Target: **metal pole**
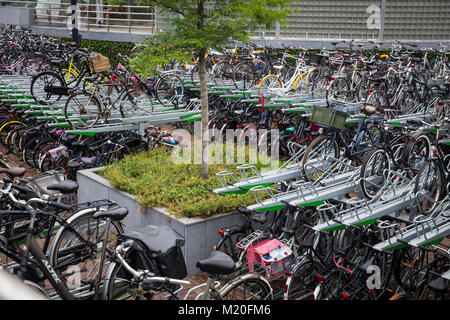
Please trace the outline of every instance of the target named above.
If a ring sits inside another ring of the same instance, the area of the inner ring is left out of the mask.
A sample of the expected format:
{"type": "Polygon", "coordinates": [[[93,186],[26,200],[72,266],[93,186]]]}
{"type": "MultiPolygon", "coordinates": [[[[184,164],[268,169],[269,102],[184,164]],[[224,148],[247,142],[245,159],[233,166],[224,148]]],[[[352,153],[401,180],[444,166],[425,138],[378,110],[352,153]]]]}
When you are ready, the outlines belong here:
{"type": "MultiPolygon", "coordinates": [[[[128,21],[128,30],[130,34],[131,32],[131,9],[129,5],[128,7],[127,19],[128,21]]],[[[131,0],[130,3],[131,5],[131,0]]]]}
{"type": "Polygon", "coordinates": [[[276,22],[276,26],[275,37],[276,39],[280,39],[280,23],[278,22],[276,22]]]}
{"type": "Polygon", "coordinates": [[[379,36],[379,40],[382,40],[383,38],[384,28],[385,16],[386,4],[386,0],[382,0],[382,4],[380,16],[380,23],[379,36]]]}
{"type": "Polygon", "coordinates": [[[80,46],[79,35],[78,30],[76,26],[76,23],[78,19],[76,11],[77,7],[77,0],[70,0],[72,10],[71,14],[72,22],[72,41],[76,43],[78,48],[80,46]]]}

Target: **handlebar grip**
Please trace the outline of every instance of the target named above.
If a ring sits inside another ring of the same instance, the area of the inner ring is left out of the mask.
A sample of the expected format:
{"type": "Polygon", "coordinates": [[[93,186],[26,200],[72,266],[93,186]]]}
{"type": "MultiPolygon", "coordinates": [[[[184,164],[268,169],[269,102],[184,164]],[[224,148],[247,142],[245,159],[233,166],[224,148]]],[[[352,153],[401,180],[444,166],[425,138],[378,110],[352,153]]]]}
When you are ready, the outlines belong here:
{"type": "Polygon", "coordinates": [[[51,206],[64,210],[71,210],[71,205],[69,205],[65,204],[52,201],[48,201],[48,204],[51,206]]]}
{"type": "Polygon", "coordinates": [[[12,188],[13,188],[21,192],[26,193],[32,192],[32,190],[31,190],[26,187],[15,184],[12,184],[12,188]]]}

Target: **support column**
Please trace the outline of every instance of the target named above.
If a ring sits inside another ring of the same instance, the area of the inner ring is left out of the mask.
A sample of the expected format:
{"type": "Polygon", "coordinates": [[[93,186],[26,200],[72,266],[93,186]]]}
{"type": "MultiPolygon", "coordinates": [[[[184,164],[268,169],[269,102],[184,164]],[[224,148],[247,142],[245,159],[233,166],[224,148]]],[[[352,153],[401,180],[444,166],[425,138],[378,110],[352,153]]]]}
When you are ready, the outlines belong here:
{"type": "Polygon", "coordinates": [[[80,42],[79,35],[77,27],[77,21],[78,19],[76,9],[77,11],[77,0],[70,0],[72,12],[71,11],[71,15],[72,33],[71,31],[72,37],[72,42],[76,42],[78,48],[80,46],[80,42]]]}
{"type": "Polygon", "coordinates": [[[380,15],[380,23],[379,36],[379,40],[383,40],[384,26],[385,20],[386,2],[388,0],[382,0],[382,5],[380,15]]]}

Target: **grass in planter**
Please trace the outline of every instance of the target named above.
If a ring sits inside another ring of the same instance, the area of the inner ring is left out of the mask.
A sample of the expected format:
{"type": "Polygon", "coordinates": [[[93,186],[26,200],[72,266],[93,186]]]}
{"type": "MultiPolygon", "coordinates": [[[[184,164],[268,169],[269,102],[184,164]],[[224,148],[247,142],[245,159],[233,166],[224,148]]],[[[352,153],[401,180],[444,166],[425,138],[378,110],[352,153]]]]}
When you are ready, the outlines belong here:
{"type": "MultiPolygon", "coordinates": [[[[136,196],[140,204],[144,207],[167,207],[170,213],[179,216],[189,217],[200,216],[209,216],[216,214],[230,212],[236,210],[240,204],[247,206],[256,203],[252,192],[242,195],[231,195],[221,196],[206,190],[207,187],[211,189],[222,187],[215,173],[226,170],[233,171],[240,164],[209,164],[209,179],[205,180],[200,177],[198,164],[173,164],[170,150],[159,148],[149,152],[142,152],[127,156],[120,161],[102,170],[99,174],[107,179],[114,188],[127,192],[136,196]]],[[[263,166],[260,162],[255,166],[260,170],[263,166]]]]}

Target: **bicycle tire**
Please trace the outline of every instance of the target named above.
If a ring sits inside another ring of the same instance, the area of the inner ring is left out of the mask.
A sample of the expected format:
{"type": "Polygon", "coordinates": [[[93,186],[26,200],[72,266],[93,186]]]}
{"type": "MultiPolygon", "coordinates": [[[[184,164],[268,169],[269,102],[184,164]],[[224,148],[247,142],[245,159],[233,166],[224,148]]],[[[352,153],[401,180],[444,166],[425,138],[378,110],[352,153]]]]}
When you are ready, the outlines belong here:
{"type": "Polygon", "coordinates": [[[68,97],[64,107],[64,115],[67,122],[75,129],[85,129],[93,127],[97,123],[99,119],[101,114],[103,114],[102,108],[100,103],[96,96],[90,93],[83,91],[72,94],[68,97]],[[82,99],[85,101],[80,101],[77,99],[82,99]],[[92,116],[87,115],[92,113],[92,116]]]}
{"type": "Polygon", "coordinates": [[[221,239],[216,247],[216,250],[221,251],[233,258],[233,261],[237,262],[240,256],[240,251],[236,246],[237,243],[248,235],[248,231],[247,233],[242,231],[238,231],[234,232],[231,232],[222,238],[221,239]]]}
{"type": "Polygon", "coordinates": [[[50,71],[45,71],[36,75],[31,82],[30,87],[30,91],[31,95],[35,101],[39,104],[44,105],[51,105],[56,103],[61,99],[62,95],[53,93],[46,92],[45,87],[51,86],[55,85],[59,87],[65,87],[66,84],[63,78],[58,74],[54,72],[50,71]]]}
{"type": "Polygon", "coordinates": [[[219,292],[220,296],[223,300],[272,300],[273,296],[272,288],[268,282],[259,275],[255,274],[248,274],[241,277],[232,280],[230,284],[226,286],[219,292]],[[248,287],[253,291],[248,297],[245,292],[248,287]]]}
{"type": "Polygon", "coordinates": [[[258,85],[258,95],[264,94],[268,94],[268,89],[273,88],[283,88],[283,84],[281,80],[277,75],[272,74],[266,76],[262,79],[261,80],[258,85]]]}
{"type": "MultiPolygon", "coordinates": [[[[304,156],[302,160],[302,170],[305,177],[310,181],[314,181],[318,179],[324,172],[313,172],[313,174],[308,174],[307,169],[307,164],[311,156],[316,156],[321,149],[324,145],[322,144],[327,140],[331,140],[331,137],[323,135],[320,135],[311,142],[305,151],[304,156]],[[315,150],[316,147],[319,150],[315,150]]],[[[337,159],[339,159],[340,150],[338,145],[336,141],[334,141],[333,146],[329,143],[325,143],[325,149],[329,149],[327,153],[328,154],[323,154],[321,159],[325,162],[326,158],[331,154],[333,156],[337,159]]],[[[329,164],[330,167],[333,164],[329,164]]],[[[327,169],[325,167],[324,171],[327,169]]]]}
{"type": "Polygon", "coordinates": [[[383,149],[374,149],[367,153],[364,158],[363,163],[361,167],[360,174],[360,183],[361,189],[364,195],[368,199],[373,199],[383,186],[386,182],[385,169],[389,170],[392,161],[388,153],[383,149]],[[379,185],[375,182],[371,181],[370,183],[365,180],[368,179],[374,180],[374,174],[379,179],[375,178],[375,180],[380,181],[379,185]]]}
{"type": "Polygon", "coordinates": [[[445,189],[444,182],[445,178],[444,173],[436,160],[428,160],[421,168],[418,173],[416,178],[414,191],[416,195],[416,199],[420,208],[421,213],[424,215],[428,215],[432,213],[436,207],[443,194],[445,189]],[[423,201],[419,200],[423,197],[423,201]]]}
{"type": "MultiPolygon", "coordinates": [[[[62,226],[58,231],[51,246],[50,251],[49,260],[52,265],[61,275],[66,282],[71,285],[72,289],[82,290],[84,288],[91,291],[91,284],[95,279],[99,271],[103,275],[106,271],[108,267],[108,261],[107,256],[102,270],[97,269],[100,256],[103,249],[103,243],[105,219],[95,219],[94,214],[98,211],[94,210],[87,211],[81,211],[71,216],[67,221],[70,227],[62,226]],[[77,237],[73,230],[79,230],[79,234],[88,242],[96,248],[95,254],[91,248],[77,237]]],[[[112,220],[110,226],[107,245],[110,251],[115,248],[117,240],[117,235],[124,233],[122,223],[112,220]]]]}
{"type": "Polygon", "coordinates": [[[178,106],[184,94],[184,86],[183,82],[180,77],[175,74],[168,73],[162,76],[158,79],[155,85],[155,94],[158,101],[163,105],[165,104],[166,100],[171,101],[175,96],[174,105],[178,106]]]}
{"type": "Polygon", "coordinates": [[[302,261],[296,265],[292,269],[292,274],[287,278],[285,288],[284,297],[283,295],[284,300],[297,300],[305,297],[308,293],[312,292],[317,285],[319,281],[315,277],[316,273],[323,269],[325,267],[317,261],[311,259],[307,259],[302,261]]]}

